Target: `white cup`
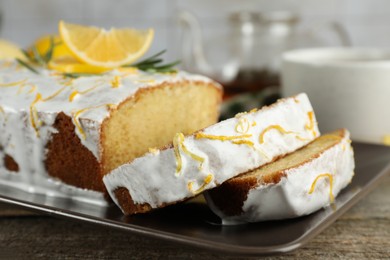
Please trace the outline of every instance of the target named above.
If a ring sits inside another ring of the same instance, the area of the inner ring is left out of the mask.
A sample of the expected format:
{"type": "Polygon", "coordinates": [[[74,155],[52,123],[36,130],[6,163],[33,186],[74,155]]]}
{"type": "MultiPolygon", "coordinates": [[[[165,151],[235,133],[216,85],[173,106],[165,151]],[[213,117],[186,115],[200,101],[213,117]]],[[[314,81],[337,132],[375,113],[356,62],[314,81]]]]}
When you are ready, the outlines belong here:
{"type": "Polygon", "coordinates": [[[390,138],[390,50],[351,48],[321,48],[317,49],[306,49],[290,51],[283,55],[282,78],[282,92],[284,96],[290,96],[302,92],[307,93],[310,99],[319,123],[319,128],[323,133],[344,127],[350,130],[353,140],[374,143],[388,143],[390,138]]]}

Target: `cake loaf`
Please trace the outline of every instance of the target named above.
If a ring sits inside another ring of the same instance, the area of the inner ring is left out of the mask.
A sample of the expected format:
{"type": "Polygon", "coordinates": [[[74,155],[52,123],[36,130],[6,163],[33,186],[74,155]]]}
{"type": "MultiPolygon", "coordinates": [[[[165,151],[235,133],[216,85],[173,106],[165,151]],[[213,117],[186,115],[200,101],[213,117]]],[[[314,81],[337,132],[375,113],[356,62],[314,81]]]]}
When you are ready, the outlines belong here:
{"type": "Polygon", "coordinates": [[[222,218],[224,224],[228,224],[290,218],[309,214],[332,203],[337,194],[350,182],[353,176],[354,168],[353,151],[350,142],[349,133],[345,128],[337,131],[321,136],[303,148],[276,161],[225,182],[220,186],[205,193],[206,200],[211,209],[222,218]]]}
{"type": "Polygon", "coordinates": [[[111,197],[115,201],[125,214],[142,213],[187,199],[207,190],[215,187],[227,180],[243,172],[257,168],[301,147],[313,140],[319,133],[313,110],[306,94],[300,94],[294,97],[280,100],[271,106],[262,108],[261,110],[238,114],[235,118],[229,119],[208,127],[189,136],[179,132],[173,140],[173,146],[160,150],[154,150],[141,157],[121,166],[104,176],[104,182],[111,197]]]}
{"type": "Polygon", "coordinates": [[[76,198],[100,201],[105,190],[102,180],[103,175],[120,165],[146,153],[149,148],[166,146],[177,132],[188,134],[212,124],[218,119],[222,90],[220,85],[204,77],[181,72],[166,74],[142,72],[136,69],[113,70],[101,75],[70,78],[61,73],[36,67],[38,75],[11,60],[0,62],[0,182],[33,192],[69,196],[76,198]]]}

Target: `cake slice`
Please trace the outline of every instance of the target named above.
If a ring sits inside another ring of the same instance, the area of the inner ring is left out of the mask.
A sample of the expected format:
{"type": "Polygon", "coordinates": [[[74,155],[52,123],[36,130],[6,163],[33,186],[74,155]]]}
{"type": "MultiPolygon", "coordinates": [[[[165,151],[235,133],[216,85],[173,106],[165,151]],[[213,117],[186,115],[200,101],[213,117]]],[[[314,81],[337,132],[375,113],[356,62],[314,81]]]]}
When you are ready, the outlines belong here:
{"type": "Polygon", "coordinates": [[[170,143],[176,132],[189,134],[214,123],[218,120],[222,89],[219,84],[205,77],[194,75],[181,71],[177,73],[158,73],[144,72],[135,68],[121,68],[102,74],[72,78],[53,70],[37,67],[35,73],[13,61],[0,61],[0,183],[26,190],[50,195],[63,196],[104,204],[103,196],[106,192],[102,179],[103,175],[120,165],[146,153],[150,147],[162,147],[170,143]]]}
{"type": "Polygon", "coordinates": [[[225,224],[241,222],[258,222],[256,221],[290,218],[309,214],[332,203],[337,194],[351,181],[354,173],[354,165],[353,152],[350,142],[349,133],[345,128],[337,131],[321,136],[306,146],[274,162],[231,179],[215,189],[208,191],[205,195],[208,204],[215,213],[220,216],[225,224]]]}
{"type": "Polygon", "coordinates": [[[119,167],[104,177],[104,182],[111,197],[126,214],[142,213],[187,199],[214,187],[239,174],[256,168],[270,162],[307,144],[319,135],[317,123],[310,103],[305,93],[296,96],[280,100],[271,106],[262,108],[261,110],[238,114],[236,117],[218,123],[186,137],[181,133],[176,134],[172,146],[162,150],[152,150],[147,154],[119,167]]]}

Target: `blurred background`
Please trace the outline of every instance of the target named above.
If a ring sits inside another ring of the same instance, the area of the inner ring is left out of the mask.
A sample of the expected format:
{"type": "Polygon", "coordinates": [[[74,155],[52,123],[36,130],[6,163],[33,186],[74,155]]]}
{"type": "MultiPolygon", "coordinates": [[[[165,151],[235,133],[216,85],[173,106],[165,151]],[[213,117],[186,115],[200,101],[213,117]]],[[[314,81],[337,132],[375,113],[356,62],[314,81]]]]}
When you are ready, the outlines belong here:
{"type": "MultiPolygon", "coordinates": [[[[161,0],[157,1],[151,0],[45,0],[0,0],[1,20],[0,36],[24,46],[31,44],[39,36],[50,33],[56,33],[58,20],[63,19],[68,22],[108,27],[135,27],[142,28],[155,27],[156,35],[150,52],[154,52],[164,49],[168,49],[167,56],[172,59],[180,57],[180,34],[182,29],[178,21],[178,15],[180,11],[190,11],[197,17],[202,27],[205,39],[226,33],[230,24],[228,23],[230,14],[239,11],[265,12],[285,10],[292,11],[298,14],[300,18],[299,27],[319,27],[326,23],[336,21],[343,25],[350,35],[351,41],[354,46],[368,46],[383,47],[390,46],[390,1],[380,0],[283,0],[274,1],[260,0],[255,1],[225,0],[161,0]]],[[[334,41],[329,35],[329,41],[334,41]]]]}
{"type": "Polygon", "coordinates": [[[245,102],[239,100],[227,107],[234,112],[261,105],[257,101],[261,99],[265,104],[273,101],[272,95],[278,96],[278,90],[272,87],[280,85],[280,55],[287,50],[300,48],[334,46],[385,47],[390,46],[390,1],[382,0],[281,0],[274,1],[254,0],[159,0],[114,0],[0,0],[1,21],[0,38],[9,40],[23,47],[27,47],[42,35],[57,33],[58,21],[62,18],[65,22],[106,27],[133,27],[141,29],[152,27],[155,29],[155,37],[149,55],[166,49],[165,57],[167,61],[181,59],[180,67],[188,71],[206,75],[220,82],[225,86],[225,100],[239,93],[251,93],[250,97],[256,101],[252,104],[246,97],[245,102]],[[267,96],[272,96],[268,102],[255,94],[265,89],[269,89],[267,96]],[[248,107],[235,107],[235,104],[246,104],[248,107]]]}

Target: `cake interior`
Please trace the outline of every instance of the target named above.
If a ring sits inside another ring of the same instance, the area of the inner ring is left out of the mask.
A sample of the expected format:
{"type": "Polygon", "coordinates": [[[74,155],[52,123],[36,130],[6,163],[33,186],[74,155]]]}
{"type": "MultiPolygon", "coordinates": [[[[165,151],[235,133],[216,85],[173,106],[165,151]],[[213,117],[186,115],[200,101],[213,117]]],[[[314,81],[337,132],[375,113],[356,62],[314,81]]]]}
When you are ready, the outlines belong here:
{"type": "MultiPolygon", "coordinates": [[[[289,154],[284,157],[266,165],[238,177],[240,179],[251,178],[255,177],[265,183],[276,182],[271,179],[275,179],[275,175],[288,169],[296,167],[319,156],[322,152],[328,149],[336,144],[340,142],[344,135],[344,130],[341,129],[319,137],[307,145],[300,149],[294,152],[289,154]]],[[[281,176],[277,178],[279,180],[281,176]]]]}
{"type": "Polygon", "coordinates": [[[148,152],[150,148],[161,148],[172,142],[174,135],[179,132],[188,134],[208,126],[216,122],[219,114],[219,106],[221,95],[221,91],[212,85],[201,83],[192,83],[186,82],[179,85],[168,84],[158,87],[140,90],[135,96],[125,101],[115,110],[111,114],[102,124],[102,138],[101,142],[103,150],[102,157],[103,174],[107,173],[119,166],[130,161],[148,152]]]}

